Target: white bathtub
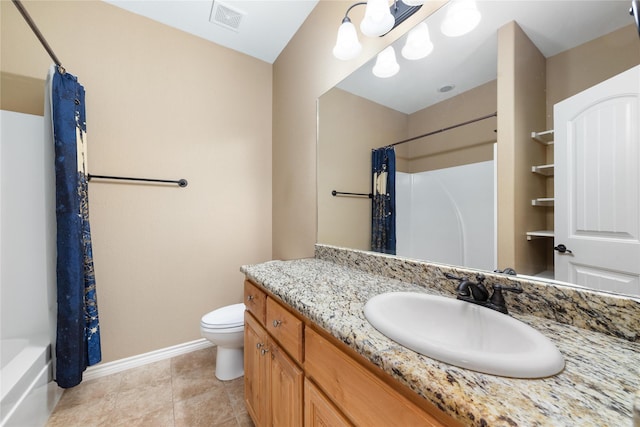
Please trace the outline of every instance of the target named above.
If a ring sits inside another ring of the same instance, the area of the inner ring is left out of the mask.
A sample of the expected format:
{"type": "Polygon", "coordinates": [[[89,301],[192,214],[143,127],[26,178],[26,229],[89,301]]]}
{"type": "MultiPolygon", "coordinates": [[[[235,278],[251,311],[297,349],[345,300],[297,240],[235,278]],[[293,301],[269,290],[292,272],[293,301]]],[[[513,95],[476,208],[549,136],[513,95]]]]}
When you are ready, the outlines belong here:
{"type": "Polygon", "coordinates": [[[0,427],[36,427],[45,425],[49,414],[59,399],[62,390],[52,380],[51,343],[55,336],[56,312],[56,240],[54,146],[51,138],[45,138],[45,128],[50,133],[50,122],[39,116],[0,110],[0,140],[0,180],[3,184],[0,188],[0,283],[0,427]]]}
{"type": "Polygon", "coordinates": [[[23,426],[44,426],[50,414],[61,396],[62,391],[54,382],[50,381],[52,376],[51,347],[47,338],[0,340],[0,427],[23,426]]]}

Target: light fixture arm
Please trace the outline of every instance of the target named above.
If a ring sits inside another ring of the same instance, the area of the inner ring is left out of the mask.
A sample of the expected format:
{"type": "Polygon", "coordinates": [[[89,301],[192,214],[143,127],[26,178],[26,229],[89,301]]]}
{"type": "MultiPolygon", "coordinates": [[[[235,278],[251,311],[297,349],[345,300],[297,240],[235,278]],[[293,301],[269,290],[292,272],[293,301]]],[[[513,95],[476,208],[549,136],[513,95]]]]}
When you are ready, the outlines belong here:
{"type": "Polygon", "coordinates": [[[342,22],[350,22],[350,20],[348,17],[349,12],[355,7],[361,5],[365,5],[367,4],[366,0],[365,2],[359,2],[355,3],[348,8],[346,12],[342,22]]]}

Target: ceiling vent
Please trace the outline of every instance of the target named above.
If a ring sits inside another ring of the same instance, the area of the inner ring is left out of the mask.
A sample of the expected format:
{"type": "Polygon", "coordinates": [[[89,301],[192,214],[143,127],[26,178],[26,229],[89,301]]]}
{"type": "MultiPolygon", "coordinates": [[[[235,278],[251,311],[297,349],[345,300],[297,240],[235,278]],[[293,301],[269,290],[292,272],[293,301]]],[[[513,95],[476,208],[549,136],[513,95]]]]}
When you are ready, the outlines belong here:
{"type": "Polygon", "coordinates": [[[226,28],[238,32],[242,19],[246,14],[246,13],[236,8],[231,7],[224,3],[217,0],[214,0],[210,16],[210,22],[214,23],[226,28]]]}

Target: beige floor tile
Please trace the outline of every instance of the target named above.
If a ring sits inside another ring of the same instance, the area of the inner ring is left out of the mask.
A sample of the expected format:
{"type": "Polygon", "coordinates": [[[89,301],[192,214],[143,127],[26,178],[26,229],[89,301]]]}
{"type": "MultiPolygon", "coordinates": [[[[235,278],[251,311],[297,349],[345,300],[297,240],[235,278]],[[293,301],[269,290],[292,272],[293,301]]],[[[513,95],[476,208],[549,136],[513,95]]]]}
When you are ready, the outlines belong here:
{"type": "Polygon", "coordinates": [[[210,347],[170,359],[82,383],[76,387],[66,390],[48,422],[47,427],[221,427],[254,427],[244,404],[244,377],[227,382],[215,379],[215,347],[210,347]]]}
{"type": "Polygon", "coordinates": [[[174,402],[185,400],[210,391],[217,389],[225,390],[223,383],[213,376],[208,376],[205,374],[198,378],[185,378],[181,376],[174,376],[172,379],[172,384],[173,398],[174,402]]]}
{"type": "Polygon", "coordinates": [[[108,395],[118,391],[122,377],[120,373],[80,383],[77,387],[70,388],[65,390],[56,408],[63,408],[85,404],[92,404],[108,395]]]}
{"type": "Polygon", "coordinates": [[[122,379],[120,385],[120,391],[125,391],[137,388],[141,386],[162,384],[171,379],[171,360],[168,359],[144,365],[144,366],[122,372],[122,379]]]}
{"type": "Polygon", "coordinates": [[[208,393],[202,394],[186,400],[175,402],[174,408],[175,427],[189,427],[210,426],[228,422],[235,419],[233,408],[224,389],[217,389],[208,393]]]}
{"type": "Polygon", "coordinates": [[[246,413],[246,407],[244,401],[244,377],[241,377],[234,380],[224,382],[225,389],[229,398],[231,404],[234,410],[234,414],[241,415],[246,413]]]}
{"type": "Polygon", "coordinates": [[[246,410],[246,408],[244,414],[241,414],[236,416],[237,422],[239,427],[254,427],[254,424],[250,416],[246,410]]]}
{"type": "Polygon", "coordinates": [[[215,376],[216,347],[210,347],[199,350],[175,357],[171,361],[171,365],[172,375],[177,375],[186,378],[200,377],[207,374],[209,371],[211,376],[215,376]]]}
{"type": "Polygon", "coordinates": [[[77,427],[75,426],[97,427],[101,426],[110,419],[110,410],[109,412],[110,403],[115,397],[115,393],[112,395],[107,395],[102,398],[98,398],[92,403],[86,403],[73,406],[56,406],[46,425],[48,427],[77,427]]]}
{"type": "Polygon", "coordinates": [[[157,382],[150,385],[142,385],[139,387],[119,392],[116,398],[115,411],[123,417],[136,417],[168,407],[173,404],[171,385],[171,377],[161,382],[157,382]]]}
{"type": "Polygon", "coordinates": [[[113,422],[110,424],[105,424],[104,427],[174,427],[174,416],[173,405],[169,405],[168,407],[151,412],[144,415],[135,417],[131,416],[118,416],[117,413],[112,414],[117,421],[113,422]]]}
{"type": "Polygon", "coordinates": [[[230,418],[230,419],[223,422],[212,425],[212,427],[238,427],[238,423],[236,418],[234,417],[235,418],[230,418]]]}

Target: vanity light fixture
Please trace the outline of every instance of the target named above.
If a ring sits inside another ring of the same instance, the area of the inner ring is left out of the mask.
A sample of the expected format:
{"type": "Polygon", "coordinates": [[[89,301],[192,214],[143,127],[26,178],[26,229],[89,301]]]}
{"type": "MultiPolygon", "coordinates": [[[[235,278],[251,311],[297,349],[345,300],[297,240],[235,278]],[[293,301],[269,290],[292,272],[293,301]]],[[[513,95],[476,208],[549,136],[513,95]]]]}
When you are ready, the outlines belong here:
{"type": "Polygon", "coordinates": [[[345,16],[338,30],[338,32],[336,44],[333,49],[333,54],[337,59],[344,60],[349,60],[358,56],[362,50],[362,46],[358,39],[357,32],[355,27],[349,18],[345,16]]]}
{"type": "Polygon", "coordinates": [[[430,38],[429,29],[426,22],[422,22],[412,29],[408,34],[407,39],[401,53],[404,58],[410,60],[416,60],[424,58],[430,54],[433,50],[434,46],[430,38]]]}
{"type": "Polygon", "coordinates": [[[444,35],[451,37],[457,37],[466,34],[474,29],[479,24],[481,17],[481,15],[477,8],[476,1],[474,0],[453,0],[448,9],[444,20],[441,25],[441,30],[444,35]]]}
{"type": "Polygon", "coordinates": [[[388,78],[393,76],[398,73],[400,68],[397,62],[395,52],[393,46],[389,46],[386,48],[377,55],[376,62],[372,70],[373,74],[377,77],[382,78],[388,78]]]}
{"type": "Polygon", "coordinates": [[[339,28],[335,47],[333,49],[333,54],[337,59],[344,60],[349,60],[358,56],[362,49],[355,27],[348,16],[349,12],[356,6],[362,5],[366,5],[365,15],[360,25],[360,29],[363,34],[372,37],[383,36],[396,27],[416,12],[422,5],[410,6],[401,1],[395,0],[389,7],[389,0],[367,0],[369,1],[355,3],[348,8],[339,28]]]}
{"type": "Polygon", "coordinates": [[[375,37],[384,35],[392,29],[395,23],[395,19],[390,11],[387,0],[367,0],[366,5],[365,16],[361,22],[360,27],[361,32],[366,36],[375,37]]]}

